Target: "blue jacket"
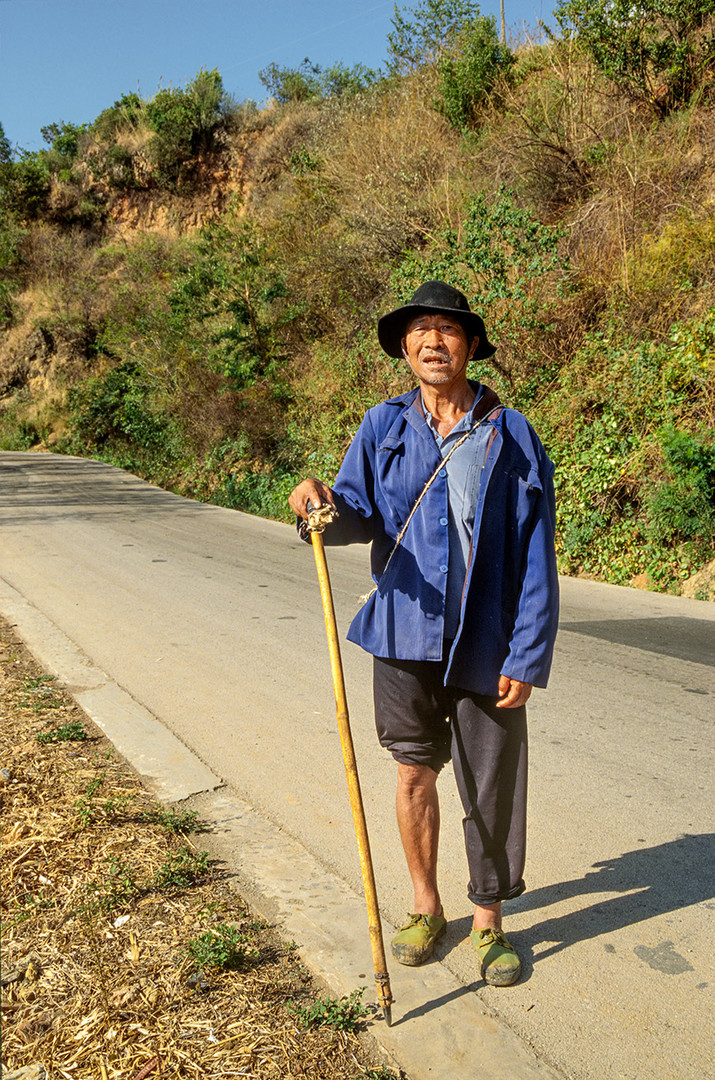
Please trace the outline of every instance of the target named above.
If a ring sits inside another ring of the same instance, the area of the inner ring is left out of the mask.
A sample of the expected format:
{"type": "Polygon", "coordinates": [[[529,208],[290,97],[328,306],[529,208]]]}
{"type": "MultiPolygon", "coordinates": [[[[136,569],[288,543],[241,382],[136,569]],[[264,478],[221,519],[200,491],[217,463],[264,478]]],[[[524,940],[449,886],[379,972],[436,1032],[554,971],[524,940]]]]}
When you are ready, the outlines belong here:
{"type": "MultiPolygon", "coordinates": [[[[485,462],[475,514],[471,556],[465,581],[460,623],[450,654],[444,682],[480,694],[497,695],[499,674],[539,686],[546,686],[558,621],[558,583],[554,546],[554,467],[532,427],[520,413],[506,408],[489,416],[495,433],[485,462]]],[[[347,637],[375,656],[411,660],[440,660],[443,646],[443,620],[449,552],[447,527],[448,499],[446,474],[438,476],[417,510],[383,580],[382,573],[399,530],[442,457],[416,401],[418,388],[368,410],[347,452],[333,488],[339,518],[324,531],[325,544],[372,543],[371,566],[377,589],[353,619],[347,637]]],[[[486,388],[472,383],[480,398],[486,388]]]]}

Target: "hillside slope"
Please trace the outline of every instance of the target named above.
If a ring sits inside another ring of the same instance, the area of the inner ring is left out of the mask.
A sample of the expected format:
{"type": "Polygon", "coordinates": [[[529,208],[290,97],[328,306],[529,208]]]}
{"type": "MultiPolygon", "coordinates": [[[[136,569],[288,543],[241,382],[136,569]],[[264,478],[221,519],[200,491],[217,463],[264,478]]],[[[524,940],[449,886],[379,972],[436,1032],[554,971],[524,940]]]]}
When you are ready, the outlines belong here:
{"type": "Polygon", "coordinates": [[[561,4],[563,38],[510,51],[498,43],[492,21],[476,17],[407,63],[394,40],[389,73],[271,69],[275,105],[264,110],[227,99],[218,72],[201,72],[184,90],[163,90],[148,102],[127,94],[88,126],[49,125],[47,151],[19,156],[0,146],[0,317],[0,447],[45,449],[101,457],[184,494],[286,520],[285,494],[306,472],[331,479],[366,407],[410,384],[403,367],[380,353],[374,330],[376,316],[408,297],[421,279],[439,275],[462,287],[484,319],[499,352],[473,371],[534,422],[557,466],[560,569],[608,581],[715,598],[712,569],[715,537],[715,125],[712,22],[701,12],[685,39],[692,43],[688,86],[650,65],[662,82],[633,85],[620,70],[609,70],[574,13],[576,2],[561,4]]]}

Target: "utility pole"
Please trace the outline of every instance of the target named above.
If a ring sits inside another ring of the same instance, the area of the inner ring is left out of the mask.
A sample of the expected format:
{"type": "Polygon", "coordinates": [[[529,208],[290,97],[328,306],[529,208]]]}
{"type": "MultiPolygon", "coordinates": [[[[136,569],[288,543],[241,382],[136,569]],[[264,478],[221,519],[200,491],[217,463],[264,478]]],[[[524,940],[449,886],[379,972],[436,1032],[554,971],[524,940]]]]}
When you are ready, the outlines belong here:
{"type": "Polygon", "coordinates": [[[505,21],[504,0],[500,0],[501,20],[501,41],[502,45],[506,45],[505,21]]]}

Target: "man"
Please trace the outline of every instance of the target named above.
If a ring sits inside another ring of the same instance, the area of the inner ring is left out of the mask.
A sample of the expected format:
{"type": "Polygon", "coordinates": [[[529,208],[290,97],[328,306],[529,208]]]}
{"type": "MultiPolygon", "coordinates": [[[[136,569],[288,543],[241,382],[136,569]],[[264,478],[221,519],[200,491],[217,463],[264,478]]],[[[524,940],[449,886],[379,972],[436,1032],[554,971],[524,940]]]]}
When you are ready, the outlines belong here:
{"type": "Polygon", "coordinates": [[[465,813],[464,830],[470,880],[467,892],[475,907],[471,939],[486,983],[508,986],[519,978],[521,962],[501,930],[501,901],[520,895],[524,888],[526,785],[526,702],[533,686],[546,685],[557,625],[558,589],[554,549],[553,467],[533,429],[521,414],[502,406],[495,392],[467,378],[467,362],[495,354],[482,322],[461,292],[438,280],[418,287],[410,302],[379,319],[378,336],[383,349],[392,357],[404,357],[419,381],[417,389],[369,409],[348,451],[333,488],[311,478],[296,486],[288,501],[299,518],[308,519],[308,504],[330,503],[340,515],[323,535],[327,545],[372,541],[371,564],[377,588],[353,621],[347,636],[373,655],[375,712],[379,739],[398,762],[397,819],[414,891],[413,913],[392,942],[392,953],[399,962],[414,965],[427,960],[446,927],[436,874],[439,828],[438,773],[451,757],[465,813]]]}

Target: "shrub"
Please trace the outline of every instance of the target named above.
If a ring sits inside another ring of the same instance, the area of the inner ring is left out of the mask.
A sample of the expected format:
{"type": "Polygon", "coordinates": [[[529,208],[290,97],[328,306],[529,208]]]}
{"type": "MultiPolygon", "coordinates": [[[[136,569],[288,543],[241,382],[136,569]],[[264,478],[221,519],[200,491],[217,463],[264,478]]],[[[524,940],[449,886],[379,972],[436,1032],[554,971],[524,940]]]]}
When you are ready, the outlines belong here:
{"type": "Polygon", "coordinates": [[[46,162],[42,155],[21,151],[17,161],[6,163],[0,173],[0,210],[7,214],[14,214],[22,222],[32,221],[41,216],[47,209],[50,190],[50,172],[46,162]]]}
{"type": "Polygon", "coordinates": [[[665,478],[652,489],[648,498],[648,533],[653,540],[670,544],[674,541],[693,541],[704,554],[715,544],[715,443],[710,432],[693,433],[668,426],[659,433],[665,468],[665,478]]]}
{"type": "Polygon", "coordinates": [[[78,155],[81,137],[88,128],[87,124],[77,125],[65,122],[51,124],[41,128],[41,133],[45,142],[48,143],[55,155],[54,162],[59,168],[66,167],[74,162],[78,155]]]}
{"type": "Polygon", "coordinates": [[[68,400],[70,416],[74,437],[91,449],[120,444],[149,450],[165,452],[167,437],[171,431],[171,419],[154,410],[150,402],[152,387],[143,369],[136,362],[128,361],[102,376],[92,378],[70,390],[68,400]]]}
{"type": "Polygon", "coordinates": [[[508,48],[500,43],[497,34],[495,17],[478,16],[457,34],[455,49],[442,54],[438,61],[440,84],[436,106],[456,128],[464,132],[473,126],[477,108],[491,90],[499,76],[508,74],[516,59],[508,48]]]}
{"type": "Polygon", "coordinates": [[[219,72],[215,69],[210,71],[201,70],[184,89],[162,89],[144,107],[144,116],[149,127],[154,133],[147,148],[159,182],[170,184],[177,180],[184,165],[201,153],[213,148],[217,132],[222,127],[229,104],[219,72]]]}
{"type": "Polygon", "coordinates": [[[518,373],[523,377],[538,364],[539,352],[545,345],[544,336],[550,329],[549,319],[553,300],[564,287],[568,264],[558,253],[559,229],[540,224],[529,212],[519,206],[513,193],[501,187],[492,200],[481,194],[468,199],[460,229],[447,229],[438,234],[436,241],[425,253],[412,252],[406,256],[393,275],[393,288],[402,302],[406,301],[420,282],[430,278],[443,279],[462,289],[486,322],[491,340],[500,346],[499,358],[487,361],[511,384],[518,373]],[[550,277],[556,277],[552,289],[548,289],[550,277]]]}
{"type": "Polygon", "coordinates": [[[258,950],[248,937],[236,928],[225,924],[220,924],[213,929],[204,932],[196,939],[190,940],[187,947],[188,953],[199,968],[212,967],[227,971],[245,969],[257,960],[258,950]]]}
{"type": "Polygon", "coordinates": [[[711,0],[561,0],[554,13],[563,32],[576,34],[600,69],[624,92],[634,99],[648,103],[661,115],[688,102],[715,60],[715,40],[713,30],[711,0]]]}
{"type": "Polygon", "coordinates": [[[274,100],[280,104],[307,102],[333,97],[350,97],[365,90],[379,78],[379,72],[359,63],[350,68],[339,61],[324,69],[311,61],[307,56],[297,68],[280,67],[273,62],[259,72],[259,78],[274,100]]]}

